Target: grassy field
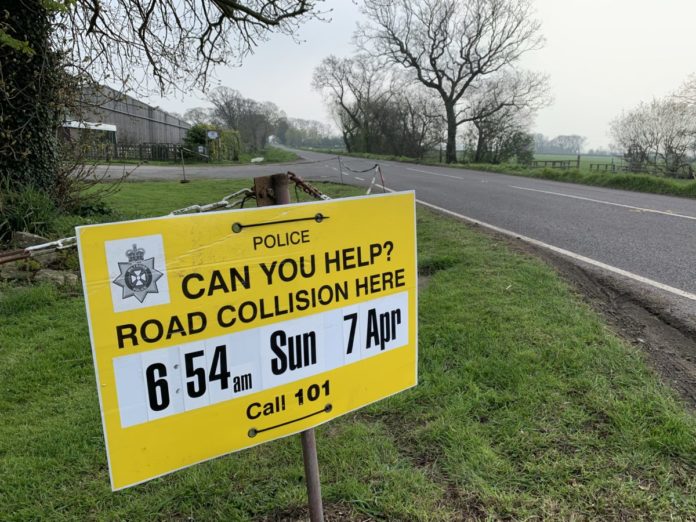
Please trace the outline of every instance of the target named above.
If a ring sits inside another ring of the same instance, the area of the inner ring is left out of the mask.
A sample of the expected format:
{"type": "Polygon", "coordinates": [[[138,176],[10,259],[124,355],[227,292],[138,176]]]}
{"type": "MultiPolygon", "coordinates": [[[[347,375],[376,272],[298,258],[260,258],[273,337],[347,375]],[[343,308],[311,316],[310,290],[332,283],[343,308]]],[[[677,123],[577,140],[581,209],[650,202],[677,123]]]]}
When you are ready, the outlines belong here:
{"type": "MultiPolygon", "coordinates": [[[[239,157],[239,161],[217,160],[212,160],[209,162],[199,159],[192,158],[184,160],[186,165],[204,166],[208,165],[213,166],[228,165],[233,166],[250,164],[252,158],[263,157],[265,163],[279,163],[295,161],[299,157],[294,153],[287,150],[274,147],[267,147],[266,149],[252,153],[248,152],[241,153],[239,157]]],[[[142,163],[155,166],[168,166],[180,164],[180,161],[149,161],[141,162],[137,160],[119,160],[107,163],[113,165],[133,165],[142,163]]]]}
{"type": "MultiPolygon", "coordinates": [[[[440,154],[436,151],[428,152],[422,160],[417,160],[403,156],[397,156],[381,155],[365,153],[354,153],[348,154],[345,150],[329,149],[324,149],[323,152],[339,155],[353,156],[374,159],[387,159],[396,161],[413,162],[418,162],[432,164],[440,164],[440,154]]],[[[622,160],[618,157],[587,155],[582,154],[580,160],[580,171],[590,173],[590,164],[613,164],[620,165],[622,160]]],[[[571,161],[574,166],[577,160],[577,155],[534,154],[534,159],[538,161],[571,161]]],[[[463,151],[459,150],[458,155],[460,162],[464,153],[463,151]]]]}
{"type": "MultiPolygon", "coordinates": [[[[590,173],[590,164],[610,165],[612,164],[619,165],[623,164],[621,157],[599,156],[580,154],[580,172],[585,172],[590,173]]],[[[534,158],[538,161],[571,161],[573,165],[576,165],[577,155],[565,155],[543,154],[535,154],[534,158]]]]}
{"type": "MultiPolygon", "coordinates": [[[[623,164],[621,158],[617,157],[580,154],[580,171],[589,173],[591,164],[611,165],[613,163],[617,165],[623,164]]],[[[535,154],[533,158],[537,161],[570,161],[574,168],[577,161],[577,155],[541,154],[535,154]]],[[[429,162],[439,163],[439,154],[436,152],[431,152],[425,157],[429,162]]],[[[461,159],[463,155],[463,151],[458,151],[458,155],[461,159]]]]}
{"type": "MultiPolygon", "coordinates": [[[[608,157],[588,156],[586,161],[581,159],[581,169],[535,168],[528,168],[514,164],[443,164],[438,162],[437,158],[430,156],[420,160],[401,156],[382,155],[365,153],[348,153],[331,149],[327,149],[320,152],[370,159],[435,165],[445,167],[494,172],[526,177],[538,178],[564,182],[651,193],[684,197],[696,198],[696,180],[691,179],[677,179],[647,174],[590,172],[589,163],[599,162],[600,157],[610,162],[608,157]]],[[[546,160],[557,159],[575,159],[577,156],[554,156],[548,155],[546,160]]],[[[540,160],[545,155],[536,155],[540,160]]]]}
{"type": "MultiPolygon", "coordinates": [[[[325,425],[317,433],[325,506],[330,520],[644,520],[690,520],[696,512],[696,421],[647,368],[641,353],[619,341],[550,269],[453,220],[418,209],[419,270],[423,278],[419,309],[420,330],[419,387],[325,425]]],[[[81,290],[48,286],[1,286],[0,291],[0,520],[303,520],[307,513],[299,439],[295,436],[205,463],[118,493],[111,493],[81,290]]],[[[111,201],[117,217],[161,215],[176,207],[212,201],[251,182],[201,181],[185,185],[164,182],[128,184],[111,201]]],[[[356,189],[321,184],[321,188],[335,196],[354,194],[356,189]]]]}

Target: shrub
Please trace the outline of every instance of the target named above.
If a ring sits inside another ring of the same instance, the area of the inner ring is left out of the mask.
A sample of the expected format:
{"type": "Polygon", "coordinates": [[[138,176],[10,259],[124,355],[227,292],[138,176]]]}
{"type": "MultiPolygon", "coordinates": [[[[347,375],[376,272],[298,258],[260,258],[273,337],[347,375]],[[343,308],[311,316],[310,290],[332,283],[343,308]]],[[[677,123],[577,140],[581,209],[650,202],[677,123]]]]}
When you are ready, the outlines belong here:
{"type": "Polygon", "coordinates": [[[51,198],[46,192],[31,186],[23,187],[16,189],[3,190],[0,196],[0,242],[9,240],[13,231],[25,231],[36,234],[43,235],[50,231],[58,213],[56,208],[51,198]]]}

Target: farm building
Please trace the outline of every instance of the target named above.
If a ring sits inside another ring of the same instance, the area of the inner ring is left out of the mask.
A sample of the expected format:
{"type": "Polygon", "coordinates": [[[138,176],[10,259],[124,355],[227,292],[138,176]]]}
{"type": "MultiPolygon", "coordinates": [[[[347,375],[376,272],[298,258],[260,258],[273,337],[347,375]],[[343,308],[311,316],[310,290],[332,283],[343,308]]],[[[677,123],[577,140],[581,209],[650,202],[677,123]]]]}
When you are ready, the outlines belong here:
{"type": "Polygon", "coordinates": [[[136,146],[146,144],[178,144],[182,142],[190,125],[177,117],[125,94],[120,93],[107,87],[101,87],[98,91],[92,90],[83,94],[83,108],[80,117],[68,116],[63,126],[72,138],[80,129],[109,132],[105,140],[116,144],[136,146]]]}

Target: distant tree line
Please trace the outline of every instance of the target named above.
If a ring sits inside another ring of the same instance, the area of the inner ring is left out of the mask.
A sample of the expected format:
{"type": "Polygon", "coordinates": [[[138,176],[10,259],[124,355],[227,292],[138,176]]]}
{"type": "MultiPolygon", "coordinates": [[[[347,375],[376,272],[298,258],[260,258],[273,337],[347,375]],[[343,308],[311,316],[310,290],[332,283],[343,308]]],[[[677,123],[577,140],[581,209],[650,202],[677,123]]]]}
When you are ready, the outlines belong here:
{"type": "Polygon", "coordinates": [[[227,129],[238,132],[242,150],[255,152],[264,148],[270,136],[277,132],[278,128],[282,126],[285,115],[276,105],[270,102],[260,102],[245,97],[235,90],[225,87],[219,87],[210,92],[209,99],[213,107],[190,109],[184,113],[184,118],[196,128],[191,132],[198,132],[198,127],[204,125],[221,131],[227,129]]]}
{"type": "Polygon", "coordinates": [[[215,130],[228,137],[228,146],[224,152],[231,151],[236,147],[238,151],[257,152],[263,149],[272,137],[279,143],[297,147],[335,148],[341,145],[341,140],[331,126],[317,121],[290,118],[272,102],[261,102],[245,97],[237,91],[227,87],[218,87],[209,94],[210,107],[199,107],[187,110],[182,117],[192,125],[185,140],[189,146],[209,144],[206,138],[206,131],[215,130]],[[231,137],[231,132],[235,133],[236,143],[231,137]]]}
{"type": "Polygon", "coordinates": [[[584,152],[588,155],[593,156],[615,156],[615,153],[611,150],[607,148],[602,147],[598,147],[596,148],[590,148],[586,151],[584,152]]]}
{"type": "Polygon", "coordinates": [[[610,124],[610,132],[614,143],[613,148],[621,152],[630,170],[636,172],[648,171],[671,177],[684,178],[694,178],[692,163],[696,155],[696,77],[691,77],[677,92],[664,98],[641,103],[636,107],[617,116],[610,124]]]}
{"type": "Polygon", "coordinates": [[[560,135],[553,138],[549,138],[540,133],[534,134],[534,148],[536,153],[547,154],[572,154],[576,155],[582,152],[586,141],[586,137],[578,135],[560,135]]]}
{"type": "Polygon", "coordinates": [[[519,69],[518,63],[523,54],[541,47],[543,40],[529,0],[477,0],[469,3],[456,0],[365,0],[362,10],[369,22],[359,26],[355,37],[360,52],[349,58],[327,57],[315,70],[313,86],[324,94],[348,151],[397,154],[420,158],[428,151],[444,145],[446,162],[457,161],[457,143],[465,143],[465,160],[496,162],[504,161],[520,152],[518,160],[527,161],[533,153],[533,141],[528,130],[535,112],[548,102],[546,76],[519,69]]]}
{"type": "Polygon", "coordinates": [[[332,149],[341,148],[343,143],[340,137],[332,126],[322,122],[312,120],[293,118],[286,119],[287,127],[283,133],[279,132],[276,136],[280,142],[292,147],[303,148],[317,148],[332,149]]]}
{"type": "MultiPolygon", "coordinates": [[[[522,164],[533,160],[535,140],[528,132],[536,112],[549,102],[547,76],[519,69],[519,58],[543,44],[539,22],[535,19],[530,0],[477,0],[469,3],[456,0],[365,0],[361,9],[369,22],[359,26],[356,32],[357,53],[349,57],[327,56],[315,69],[312,86],[324,94],[339,133],[342,144],[349,152],[378,153],[421,158],[430,151],[439,150],[447,162],[457,161],[498,163],[515,158],[522,164]],[[457,148],[465,152],[457,158],[457,148]]],[[[238,130],[243,149],[259,150],[272,135],[280,142],[295,146],[335,146],[338,142],[330,127],[318,123],[288,118],[274,104],[255,102],[228,88],[218,88],[209,96],[213,108],[186,113],[188,119],[238,130]]]]}

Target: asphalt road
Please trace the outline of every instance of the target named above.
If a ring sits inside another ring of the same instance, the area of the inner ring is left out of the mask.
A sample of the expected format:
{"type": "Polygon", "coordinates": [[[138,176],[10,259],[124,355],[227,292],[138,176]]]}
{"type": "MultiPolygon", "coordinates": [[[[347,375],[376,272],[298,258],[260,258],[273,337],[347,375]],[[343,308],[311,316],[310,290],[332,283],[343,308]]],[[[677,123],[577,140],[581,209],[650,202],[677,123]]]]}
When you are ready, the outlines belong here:
{"type": "MultiPolygon", "coordinates": [[[[696,294],[696,200],[600,188],[460,169],[379,161],[386,186],[394,190],[414,189],[418,200],[563,250],[579,258],[587,258],[591,261],[692,294],[696,294]]],[[[374,170],[361,173],[375,165],[375,161],[342,157],[342,175],[337,158],[331,155],[298,151],[306,160],[294,164],[241,167],[208,167],[186,168],[188,179],[215,178],[245,178],[289,170],[309,180],[331,180],[366,186],[372,181],[374,170]]],[[[132,175],[132,179],[181,179],[181,168],[140,166],[132,175]]]]}

